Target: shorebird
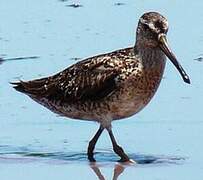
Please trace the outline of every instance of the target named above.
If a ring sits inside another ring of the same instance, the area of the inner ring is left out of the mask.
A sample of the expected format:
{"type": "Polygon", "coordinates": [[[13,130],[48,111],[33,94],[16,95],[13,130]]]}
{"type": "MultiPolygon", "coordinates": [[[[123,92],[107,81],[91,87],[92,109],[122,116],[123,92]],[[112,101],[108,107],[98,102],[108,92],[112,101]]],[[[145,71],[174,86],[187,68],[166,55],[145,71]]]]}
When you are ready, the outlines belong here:
{"type": "Polygon", "coordinates": [[[149,12],[142,15],[139,20],[136,35],[136,41],[134,46],[91,57],[83,60],[52,76],[25,82],[21,81],[13,83],[16,90],[26,94],[34,100],[54,112],[63,116],[75,119],[94,121],[98,122],[100,126],[94,137],[90,140],[87,151],[89,161],[95,162],[94,151],[96,143],[105,128],[108,131],[112,144],[114,152],[119,156],[122,163],[130,160],[128,156],[121,147],[117,143],[112,131],[112,121],[122,119],[133,115],[137,113],[147,105],[155,93],[161,81],[163,74],[167,56],[175,66],[186,83],[190,84],[190,79],[172,52],[167,42],[166,36],[168,29],[168,22],[166,18],[157,12],[149,12]]]}

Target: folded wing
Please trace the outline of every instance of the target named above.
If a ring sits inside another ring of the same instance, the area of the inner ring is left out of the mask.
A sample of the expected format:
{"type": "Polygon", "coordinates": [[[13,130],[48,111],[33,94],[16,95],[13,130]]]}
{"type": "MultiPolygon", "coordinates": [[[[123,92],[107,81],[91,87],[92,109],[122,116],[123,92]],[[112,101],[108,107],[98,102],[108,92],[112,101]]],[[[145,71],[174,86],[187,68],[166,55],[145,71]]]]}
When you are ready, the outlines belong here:
{"type": "Polygon", "coordinates": [[[80,62],[76,64],[53,76],[47,77],[49,78],[44,78],[26,82],[22,81],[13,83],[15,89],[30,96],[36,99],[45,98],[49,100],[58,100],[70,102],[71,101],[76,101],[81,100],[79,101],[91,100],[95,100],[103,98],[114,92],[116,88],[116,78],[119,74],[119,70],[115,68],[111,68],[105,65],[105,61],[100,60],[96,59],[88,59],[80,62]]]}

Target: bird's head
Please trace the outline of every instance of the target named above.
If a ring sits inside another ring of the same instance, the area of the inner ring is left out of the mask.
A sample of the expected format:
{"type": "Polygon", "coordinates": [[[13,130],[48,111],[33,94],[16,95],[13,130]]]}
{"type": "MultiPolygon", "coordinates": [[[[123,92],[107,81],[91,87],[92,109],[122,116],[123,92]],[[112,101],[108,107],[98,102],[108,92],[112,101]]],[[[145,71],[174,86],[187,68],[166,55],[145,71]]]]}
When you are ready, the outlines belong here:
{"type": "Polygon", "coordinates": [[[136,41],[136,45],[140,48],[160,48],[163,52],[171,61],[175,66],[180,73],[183,79],[186,83],[190,83],[190,80],[188,76],[182,67],[178,62],[175,56],[172,52],[168,45],[166,37],[168,30],[168,22],[166,18],[160,14],[156,12],[149,12],[142,15],[139,20],[137,31],[136,41]]]}

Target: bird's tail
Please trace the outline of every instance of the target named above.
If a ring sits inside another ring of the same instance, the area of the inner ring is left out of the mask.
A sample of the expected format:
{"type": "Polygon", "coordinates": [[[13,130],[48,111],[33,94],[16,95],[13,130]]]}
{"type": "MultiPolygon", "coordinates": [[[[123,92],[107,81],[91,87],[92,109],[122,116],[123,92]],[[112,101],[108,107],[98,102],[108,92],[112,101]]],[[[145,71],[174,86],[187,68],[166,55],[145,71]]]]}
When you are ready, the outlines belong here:
{"type": "Polygon", "coordinates": [[[43,79],[41,79],[30,81],[24,82],[26,81],[12,82],[10,83],[13,85],[13,89],[14,88],[18,91],[26,94],[31,95],[41,96],[45,94],[48,88],[47,86],[46,88],[46,81],[44,77],[43,79]]]}
{"type": "Polygon", "coordinates": [[[26,93],[26,89],[24,85],[24,82],[22,81],[18,81],[20,82],[10,82],[10,84],[12,84],[14,89],[20,92],[25,93],[26,93]]]}

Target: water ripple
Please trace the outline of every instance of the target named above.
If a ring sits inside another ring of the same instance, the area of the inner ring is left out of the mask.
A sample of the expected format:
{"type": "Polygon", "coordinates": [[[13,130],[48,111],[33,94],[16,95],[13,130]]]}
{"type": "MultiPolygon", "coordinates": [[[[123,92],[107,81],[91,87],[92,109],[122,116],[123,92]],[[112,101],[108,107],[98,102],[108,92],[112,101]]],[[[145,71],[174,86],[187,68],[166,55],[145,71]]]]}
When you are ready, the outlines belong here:
{"type": "MultiPolygon", "coordinates": [[[[0,146],[0,163],[10,162],[15,163],[36,162],[68,163],[73,162],[82,162],[86,163],[88,162],[86,152],[54,152],[34,151],[25,147],[20,147],[18,148],[6,146],[0,146]]],[[[144,165],[148,164],[148,165],[152,164],[156,165],[167,164],[182,164],[186,158],[182,157],[174,156],[156,155],[152,155],[136,154],[132,153],[128,156],[133,160],[139,165],[144,165]]],[[[98,162],[105,162],[103,163],[112,162],[117,162],[118,158],[113,152],[109,151],[102,151],[100,152],[95,152],[95,157],[98,162]]]]}

